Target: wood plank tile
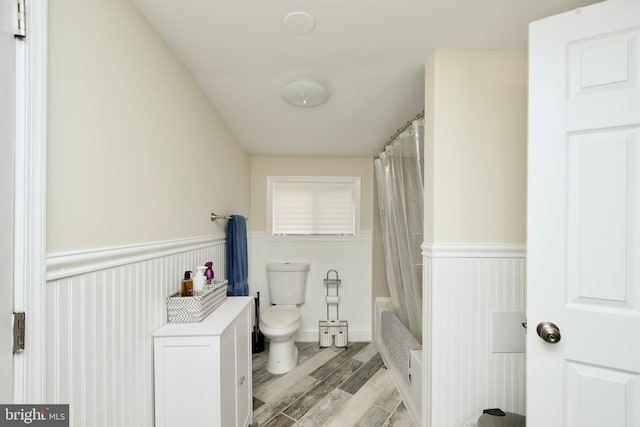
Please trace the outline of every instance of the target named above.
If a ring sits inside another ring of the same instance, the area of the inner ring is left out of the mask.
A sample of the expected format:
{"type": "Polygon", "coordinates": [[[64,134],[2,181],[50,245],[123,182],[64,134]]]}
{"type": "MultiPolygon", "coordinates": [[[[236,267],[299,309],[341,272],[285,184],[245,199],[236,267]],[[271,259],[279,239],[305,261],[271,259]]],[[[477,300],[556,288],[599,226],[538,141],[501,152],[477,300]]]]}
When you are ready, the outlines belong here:
{"type": "Polygon", "coordinates": [[[358,421],[381,395],[381,391],[386,394],[386,390],[390,384],[393,388],[393,382],[387,370],[381,367],[371,378],[366,384],[361,387],[358,391],[335,415],[328,423],[325,427],[342,427],[355,425],[358,421]]]}
{"type": "Polygon", "coordinates": [[[342,365],[345,361],[349,359],[355,355],[367,345],[367,343],[361,342],[353,343],[348,347],[334,356],[334,358],[310,374],[313,377],[322,380],[328,376],[342,365]]]}
{"type": "Polygon", "coordinates": [[[297,422],[288,417],[283,414],[278,414],[277,416],[265,424],[264,425],[260,425],[260,427],[288,427],[292,426],[297,422]]]}
{"type": "Polygon", "coordinates": [[[309,376],[305,376],[299,380],[291,387],[275,396],[268,402],[261,406],[254,412],[253,419],[254,422],[261,426],[276,416],[284,409],[288,407],[293,403],[306,394],[320,381],[309,376]]]}
{"type": "Polygon", "coordinates": [[[253,395],[267,402],[277,395],[291,387],[300,379],[324,364],[336,355],[329,349],[321,349],[323,350],[315,354],[289,372],[281,376],[273,377],[268,381],[264,381],[258,384],[254,384],[253,389],[253,395]]]}
{"type": "Polygon", "coordinates": [[[363,349],[357,354],[353,357],[353,359],[358,360],[364,363],[365,363],[372,357],[376,354],[378,353],[378,349],[375,343],[371,342],[373,343],[370,343],[363,349]]]}
{"type": "Polygon", "coordinates": [[[353,427],[381,427],[385,425],[390,416],[390,413],[375,406],[371,406],[367,411],[361,418],[353,427]]]}
{"type": "Polygon", "coordinates": [[[299,420],[325,396],[338,387],[338,385],[348,378],[362,366],[362,362],[349,359],[345,362],[327,378],[316,385],[310,391],[284,410],[283,413],[294,419],[299,420]]]}
{"type": "Polygon", "coordinates": [[[266,365],[268,357],[268,353],[266,349],[263,352],[259,353],[253,353],[252,356],[252,370],[254,373],[258,370],[266,367],[266,365]]]}
{"type": "Polygon", "coordinates": [[[295,343],[299,351],[299,365],[285,375],[274,375],[266,372],[267,351],[253,355],[254,405],[253,427],[289,427],[293,426],[344,427],[360,426],[373,427],[417,427],[402,401],[389,372],[383,367],[382,360],[374,343],[353,343],[347,348],[320,348],[318,342],[300,343],[295,343]]]}
{"type": "Polygon", "coordinates": [[[373,403],[374,406],[377,406],[391,413],[396,409],[398,405],[402,400],[400,395],[394,383],[388,370],[383,369],[387,374],[385,377],[387,380],[382,384],[378,387],[378,397],[373,403]]]}
{"type": "Polygon", "coordinates": [[[296,427],[320,427],[325,425],[327,421],[331,419],[335,414],[352,396],[338,389],[333,389],[329,394],[322,399],[296,423],[296,427]]]}
{"type": "Polygon", "coordinates": [[[256,375],[252,374],[252,385],[254,389],[262,384],[267,383],[279,377],[268,372],[265,367],[259,370],[254,374],[256,375]]]}
{"type": "Polygon", "coordinates": [[[326,349],[320,347],[318,342],[296,342],[296,347],[297,345],[299,351],[298,360],[298,364],[302,364],[308,359],[312,357],[316,354],[326,349]]]}
{"type": "Polygon", "coordinates": [[[264,405],[265,402],[259,399],[254,396],[253,399],[253,406],[252,406],[254,411],[261,406],[264,405]]]}
{"type": "Polygon", "coordinates": [[[355,394],[378,370],[384,366],[382,359],[379,352],[368,361],[353,375],[338,388],[351,394],[355,394]]]}
{"type": "Polygon", "coordinates": [[[396,409],[391,415],[387,427],[417,427],[403,402],[401,402],[396,409]]]}

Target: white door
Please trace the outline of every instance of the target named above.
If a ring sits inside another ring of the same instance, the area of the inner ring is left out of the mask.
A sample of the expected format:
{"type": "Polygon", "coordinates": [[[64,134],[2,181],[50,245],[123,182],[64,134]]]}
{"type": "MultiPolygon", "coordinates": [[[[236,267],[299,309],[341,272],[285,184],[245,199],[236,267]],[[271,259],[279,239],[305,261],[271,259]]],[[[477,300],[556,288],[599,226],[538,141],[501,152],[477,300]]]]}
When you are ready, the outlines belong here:
{"type": "Polygon", "coordinates": [[[13,33],[14,2],[7,0],[0,0],[0,403],[13,403],[13,350],[12,327],[13,297],[13,271],[14,183],[14,117],[15,107],[14,100],[15,78],[15,43],[13,33]]]}
{"type": "Polygon", "coordinates": [[[640,0],[610,0],[533,23],[530,28],[528,246],[527,425],[533,427],[640,427],[640,0]],[[544,342],[535,331],[541,322],[553,322],[559,329],[562,338],[555,344],[544,342]]]}

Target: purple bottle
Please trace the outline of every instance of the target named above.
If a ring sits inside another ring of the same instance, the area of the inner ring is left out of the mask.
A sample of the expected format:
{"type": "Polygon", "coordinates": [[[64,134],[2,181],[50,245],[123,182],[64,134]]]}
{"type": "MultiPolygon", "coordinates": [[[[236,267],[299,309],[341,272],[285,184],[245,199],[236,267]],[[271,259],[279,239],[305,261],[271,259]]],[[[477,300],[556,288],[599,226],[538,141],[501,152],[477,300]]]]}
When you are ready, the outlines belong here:
{"type": "Polygon", "coordinates": [[[205,270],[204,274],[206,278],[206,283],[210,285],[213,281],[214,277],[214,272],[212,268],[213,263],[210,261],[205,263],[206,270],[205,270]]]}

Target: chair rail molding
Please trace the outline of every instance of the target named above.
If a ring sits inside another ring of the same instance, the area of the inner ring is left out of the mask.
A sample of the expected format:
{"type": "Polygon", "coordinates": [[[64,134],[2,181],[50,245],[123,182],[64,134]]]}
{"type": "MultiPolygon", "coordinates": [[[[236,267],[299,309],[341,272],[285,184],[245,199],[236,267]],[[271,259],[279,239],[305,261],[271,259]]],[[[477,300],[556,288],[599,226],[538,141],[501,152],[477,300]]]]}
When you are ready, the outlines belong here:
{"type": "Polygon", "coordinates": [[[148,243],[93,249],[89,250],[50,254],[47,258],[47,281],[57,280],[91,272],[162,257],[195,250],[225,242],[225,234],[196,237],[148,243]]]}
{"type": "Polygon", "coordinates": [[[427,256],[431,258],[526,258],[526,244],[522,243],[438,243],[426,242],[421,245],[423,256],[427,256]]]}

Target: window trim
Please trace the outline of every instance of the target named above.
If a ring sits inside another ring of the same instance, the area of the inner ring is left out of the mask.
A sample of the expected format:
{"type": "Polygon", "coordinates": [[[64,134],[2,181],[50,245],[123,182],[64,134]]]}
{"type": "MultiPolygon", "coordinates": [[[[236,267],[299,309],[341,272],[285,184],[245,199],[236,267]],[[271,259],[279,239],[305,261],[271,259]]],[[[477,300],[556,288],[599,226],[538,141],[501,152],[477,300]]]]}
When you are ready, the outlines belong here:
{"type": "Polygon", "coordinates": [[[361,176],[267,176],[267,196],[266,207],[267,233],[269,238],[273,240],[283,240],[300,241],[313,239],[319,241],[325,240],[330,241],[340,240],[341,241],[356,241],[360,240],[361,228],[360,230],[362,205],[361,192],[361,176]],[[324,235],[320,234],[298,235],[273,235],[273,184],[282,182],[305,183],[341,183],[353,185],[354,189],[355,219],[354,217],[354,235],[324,235]]]}

